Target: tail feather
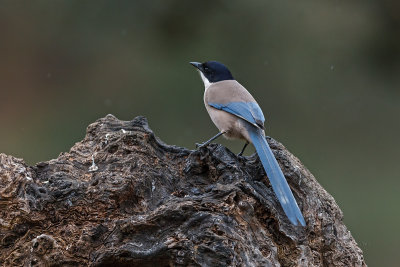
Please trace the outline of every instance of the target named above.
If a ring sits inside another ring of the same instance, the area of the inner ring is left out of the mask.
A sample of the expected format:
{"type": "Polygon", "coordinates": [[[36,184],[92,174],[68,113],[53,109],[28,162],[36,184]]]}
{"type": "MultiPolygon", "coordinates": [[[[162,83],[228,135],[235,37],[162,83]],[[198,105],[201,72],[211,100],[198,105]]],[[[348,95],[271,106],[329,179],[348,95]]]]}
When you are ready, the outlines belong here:
{"type": "Polygon", "coordinates": [[[273,189],[285,213],[289,219],[294,225],[298,225],[298,221],[302,226],[306,225],[305,221],[289,186],[276,159],[265,138],[260,129],[253,127],[249,127],[248,132],[249,130],[250,137],[264,168],[271,183],[273,189]]]}

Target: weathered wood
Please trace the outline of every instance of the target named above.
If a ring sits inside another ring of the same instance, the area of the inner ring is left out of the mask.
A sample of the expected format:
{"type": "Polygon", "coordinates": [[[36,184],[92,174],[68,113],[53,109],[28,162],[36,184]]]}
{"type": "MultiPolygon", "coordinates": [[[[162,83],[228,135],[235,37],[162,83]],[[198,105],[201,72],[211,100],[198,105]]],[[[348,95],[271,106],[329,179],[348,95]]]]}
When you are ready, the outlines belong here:
{"type": "Polygon", "coordinates": [[[293,227],[286,218],[272,190],[262,167],[256,155],[240,158],[221,145],[213,144],[198,151],[166,145],[157,138],[149,128],[145,117],[138,117],[128,122],[119,120],[110,114],[88,126],[86,138],[74,145],[68,153],[62,153],[58,158],[29,167],[20,159],[0,153],[0,266],[228,266],[366,266],[362,252],[342,221],[343,215],[333,198],[322,188],[302,163],[273,138],[268,140],[289,183],[307,222],[307,227],[293,227]]]}

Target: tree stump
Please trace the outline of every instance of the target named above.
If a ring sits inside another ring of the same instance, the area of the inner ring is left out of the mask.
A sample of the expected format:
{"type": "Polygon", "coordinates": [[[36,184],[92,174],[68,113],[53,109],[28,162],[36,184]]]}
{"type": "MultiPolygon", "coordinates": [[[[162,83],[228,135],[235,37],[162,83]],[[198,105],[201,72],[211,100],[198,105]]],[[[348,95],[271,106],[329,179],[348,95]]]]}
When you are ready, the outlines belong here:
{"type": "Polygon", "coordinates": [[[281,144],[270,137],[268,141],[285,175],[307,223],[306,228],[290,224],[272,190],[263,168],[256,154],[248,157],[239,157],[221,145],[212,144],[197,151],[164,144],[150,129],[144,117],[138,117],[131,121],[120,121],[111,114],[88,126],[85,138],[74,145],[68,153],[61,153],[58,158],[28,167],[23,160],[0,153],[0,266],[248,266],[366,266],[362,252],[343,223],[343,215],[333,198],[324,190],[309,171],[281,144]]]}

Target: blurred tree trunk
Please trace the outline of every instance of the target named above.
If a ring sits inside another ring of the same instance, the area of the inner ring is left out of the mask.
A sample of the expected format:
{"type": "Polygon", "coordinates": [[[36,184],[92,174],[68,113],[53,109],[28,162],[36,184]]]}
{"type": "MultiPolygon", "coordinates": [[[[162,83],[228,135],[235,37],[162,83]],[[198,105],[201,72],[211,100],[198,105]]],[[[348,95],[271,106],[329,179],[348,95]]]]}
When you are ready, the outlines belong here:
{"type": "Polygon", "coordinates": [[[139,116],[130,122],[120,121],[110,114],[88,126],[86,137],[56,159],[40,163],[35,166],[28,166],[20,159],[0,153],[0,266],[7,266],[244,266],[366,266],[362,252],[342,221],[342,213],[333,199],[318,183],[309,171],[279,143],[272,139],[268,139],[297,200],[307,222],[307,227],[296,227],[290,224],[277,201],[262,167],[256,155],[240,158],[222,146],[213,144],[199,152],[164,144],[149,129],[145,118],[139,116]]]}

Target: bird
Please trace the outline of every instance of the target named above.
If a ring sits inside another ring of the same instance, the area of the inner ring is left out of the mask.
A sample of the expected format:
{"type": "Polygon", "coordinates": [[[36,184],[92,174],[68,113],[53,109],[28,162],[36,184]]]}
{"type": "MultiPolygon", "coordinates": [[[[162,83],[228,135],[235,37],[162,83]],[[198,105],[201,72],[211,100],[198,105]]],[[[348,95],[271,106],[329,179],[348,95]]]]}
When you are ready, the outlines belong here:
{"type": "Polygon", "coordinates": [[[266,140],[264,124],[265,120],[263,112],[254,98],[232,75],[229,69],[222,63],[215,61],[208,61],[203,63],[195,62],[190,62],[199,72],[205,88],[204,95],[204,103],[207,111],[211,119],[218,129],[218,133],[206,142],[195,145],[199,148],[204,147],[222,135],[224,137],[228,139],[240,139],[245,141],[244,147],[238,155],[241,156],[249,143],[253,144],[272,186],[273,190],[279,201],[289,221],[295,226],[299,225],[306,226],[306,223],[291,190],[279,165],[273,153],[266,140]]]}

